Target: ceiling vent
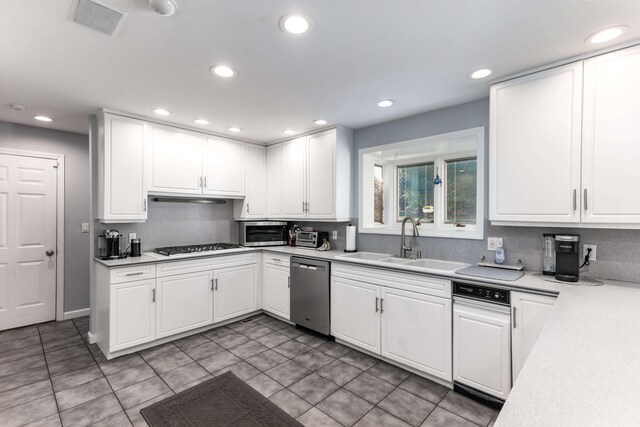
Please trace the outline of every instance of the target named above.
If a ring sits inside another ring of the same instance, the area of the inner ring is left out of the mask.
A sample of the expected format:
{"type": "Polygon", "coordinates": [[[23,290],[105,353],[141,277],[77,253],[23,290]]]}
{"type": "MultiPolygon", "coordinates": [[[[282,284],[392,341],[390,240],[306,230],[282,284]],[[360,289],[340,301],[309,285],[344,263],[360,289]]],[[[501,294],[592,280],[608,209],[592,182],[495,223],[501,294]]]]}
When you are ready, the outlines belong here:
{"type": "Polygon", "coordinates": [[[117,9],[98,0],[78,0],[77,5],[71,16],[72,20],[80,24],[105,34],[110,35],[115,35],[121,26],[127,14],[117,9]]]}

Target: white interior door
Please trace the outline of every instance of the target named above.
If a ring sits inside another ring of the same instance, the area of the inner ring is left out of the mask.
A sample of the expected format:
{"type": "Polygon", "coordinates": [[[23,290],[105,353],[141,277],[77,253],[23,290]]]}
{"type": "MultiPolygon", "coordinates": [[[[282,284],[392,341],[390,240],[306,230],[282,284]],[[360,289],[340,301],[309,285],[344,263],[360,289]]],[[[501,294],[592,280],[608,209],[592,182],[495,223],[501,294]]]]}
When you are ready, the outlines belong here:
{"type": "Polygon", "coordinates": [[[57,160],[0,154],[0,330],[53,320],[55,319],[56,269],[56,200],[57,160]]]}

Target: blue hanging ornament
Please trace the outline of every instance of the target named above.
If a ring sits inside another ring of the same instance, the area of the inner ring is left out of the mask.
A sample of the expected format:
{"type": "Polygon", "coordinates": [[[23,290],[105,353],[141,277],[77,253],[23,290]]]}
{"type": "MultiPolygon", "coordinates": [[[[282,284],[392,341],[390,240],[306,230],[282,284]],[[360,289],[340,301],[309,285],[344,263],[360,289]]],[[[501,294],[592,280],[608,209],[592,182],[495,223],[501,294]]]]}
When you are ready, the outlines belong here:
{"type": "Polygon", "coordinates": [[[434,180],[434,185],[440,185],[442,181],[441,180],[438,173],[438,169],[436,169],[436,176],[434,180]]]}

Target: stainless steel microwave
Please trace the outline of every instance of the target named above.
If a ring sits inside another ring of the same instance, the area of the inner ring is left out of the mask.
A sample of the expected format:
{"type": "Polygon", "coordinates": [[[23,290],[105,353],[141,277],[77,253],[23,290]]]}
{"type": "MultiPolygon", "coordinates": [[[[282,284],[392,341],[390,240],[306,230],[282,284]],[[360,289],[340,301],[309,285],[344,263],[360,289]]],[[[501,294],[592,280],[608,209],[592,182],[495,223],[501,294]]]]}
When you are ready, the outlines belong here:
{"type": "Polygon", "coordinates": [[[240,222],[240,245],[247,247],[272,246],[287,245],[287,222],[279,221],[252,221],[247,222],[240,222]]]}

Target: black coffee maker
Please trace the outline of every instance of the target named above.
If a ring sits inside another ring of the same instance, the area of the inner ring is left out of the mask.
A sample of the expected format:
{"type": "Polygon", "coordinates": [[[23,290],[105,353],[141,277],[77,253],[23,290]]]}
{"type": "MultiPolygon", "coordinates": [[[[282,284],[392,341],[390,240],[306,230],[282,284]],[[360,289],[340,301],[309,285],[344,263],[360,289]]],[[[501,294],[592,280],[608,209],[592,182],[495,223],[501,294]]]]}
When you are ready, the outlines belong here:
{"type": "Polygon", "coordinates": [[[580,235],[555,235],[556,264],[555,267],[555,279],[567,282],[577,282],[579,279],[579,247],[580,235]]]}
{"type": "Polygon", "coordinates": [[[98,257],[105,260],[112,259],[117,259],[123,257],[121,249],[121,236],[118,230],[105,230],[105,234],[98,237],[98,257]]]}

